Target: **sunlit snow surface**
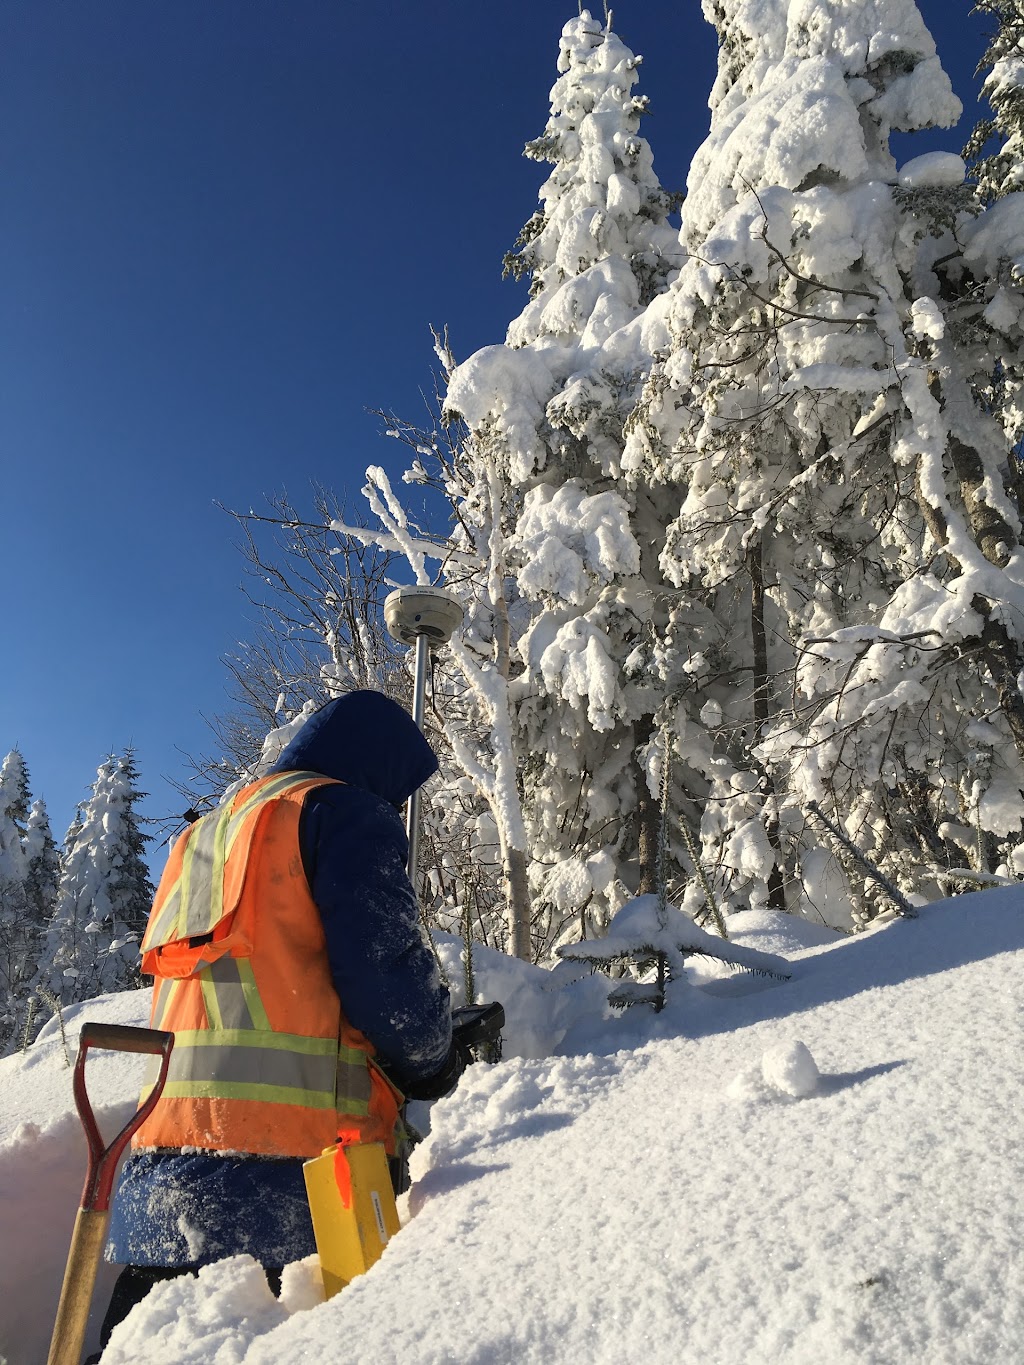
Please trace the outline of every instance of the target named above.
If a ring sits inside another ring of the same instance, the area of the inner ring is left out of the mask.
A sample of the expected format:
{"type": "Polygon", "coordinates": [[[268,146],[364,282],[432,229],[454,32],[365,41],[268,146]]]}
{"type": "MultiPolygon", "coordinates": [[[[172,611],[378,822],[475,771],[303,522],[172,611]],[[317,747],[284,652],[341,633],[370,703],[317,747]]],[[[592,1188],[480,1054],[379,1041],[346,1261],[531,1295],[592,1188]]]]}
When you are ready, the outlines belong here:
{"type": "MultiPolygon", "coordinates": [[[[267,1365],[307,1362],[609,1362],[879,1362],[987,1362],[1019,1359],[1024,1330],[1019,1200],[1024,1166],[1016,1116],[1024,1069],[1020,984],[1024,977],[1024,892],[1010,887],[923,909],[920,918],[846,940],[766,911],[731,919],[735,942],[788,957],[795,971],[789,983],[735,974],[706,961],[657,1018],[644,1008],[604,1020],[598,981],[558,988],[564,967],[549,975],[477,953],[478,988],[486,997],[499,979],[512,1004],[508,1044],[515,1052],[519,1022],[534,1013],[526,1052],[560,1037],[561,1056],[474,1067],[452,1098],[433,1106],[431,1135],[417,1153],[405,1225],[374,1269],[329,1303],[310,1308],[308,1267],[294,1268],[284,1306],[273,1300],[251,1262],[241,1257],[155,1291],[116,1333],[103,1361],[267,1365]]],[[[13,1365],[42,1362],[85,1161],[58,1041],[51,1030],[27,1055],[0,1063],[1,1351],[13,1365]]],[[[132,1061],[97,1053],[88,1082],[108,1131],[119,1121],[136,1087],[132,1061]]],[[[145,998],[125,995],[83,1007],[90,1017],[142,1023],[145,998]]]]}

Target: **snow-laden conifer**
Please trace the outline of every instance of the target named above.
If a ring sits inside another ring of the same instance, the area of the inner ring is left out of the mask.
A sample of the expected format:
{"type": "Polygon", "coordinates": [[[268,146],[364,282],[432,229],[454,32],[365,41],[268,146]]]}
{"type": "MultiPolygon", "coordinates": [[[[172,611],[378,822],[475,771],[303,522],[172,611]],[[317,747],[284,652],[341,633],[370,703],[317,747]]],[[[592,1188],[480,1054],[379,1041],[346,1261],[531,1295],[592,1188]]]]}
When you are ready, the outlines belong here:
{"type": "Polygon", "coordinates": [[[541,207],[523,227],[515,248],[506,257],[506,270],[517,278],[529,275],[531,303],[510,327],[507,341],[514,346],[527,345],[542,337],[592,340],[600,333],[609,334],[663,290],[679,259],[676,235],[665,221],[674,203],[656,178],[650,146],[639,134],[640,119],[648,107],[647,97],[632,95],[642,58],[631,53],[613,32],[583,12],[562,29],[558,62],[559,77],[551,91],[551,113],[543,134],[526,145],[525,155],[554,167],[540,193],[541,207]]]}
{"type": "Polygon", "coordinates": [[[142,795],[137,788],[137,771],[131,750],[120,758],[111,757],[99,766],[90,797],[79,810],[65,844],[55,908],[37,982],[65,1004],[86,999],[105,992],[135,988],[139,983],[139,947],[154,892],[143,857],[146,836],[142,834],[135,805],[142,795]]]}
{"type": "Polygon", "coordinates": [[[16,1031],[30,965],[34,940],[29,899],[26,883],[29,873],[29,859],[26,847],[26,826],[29,815],[29,786],[26,765],[19,750],[13,749],[6,756],[0,769],[0,1052],[6,1046],[16,1031]]]}
{"type": "Polygon", "coordinates": [[[566,961],[586,963],[599,970],[628,969],[609,992],[608,1002],[613,1008],[622,1009],[641,1004],[651,1005],[656,1013],[665,1007],[671,982],[684,983],[686,959],[698,956],[730,964],[736,968],[779,979],[789,978],[789,965],[780,957],[730,942],[699,927],[692,917],[674,905],[662,903],[658,894],[649,893],[630,900],[613,916],[605,936],[592,941],[560,945],[556,955],[566,961]]]}
{"type": "Polygon", "coordinates": [[[989,42],[978,69],[987,72],[982,91],[992,110],[992,117],[976,124],[964,154],[969,162],[981,196],[987,202],[1024,189],[1024,3],[1020,0],[977,0],[974,11],[989,17],[992,27],[989,42]]]}
{"type": "MultiPolygon", "coordinates": [[[[649,334],[642,316],[651,299],[666,288],[682,257],[667,219],[672,203],[654,176],[650,149],[637,130],[646,103],[632,94],[639,62],[612,31],[583,12],[563,29],[548,127],[526,152],[555,166],[541,192],[542,208],[528,223],[506,264],[531,278],[531,301],[509,328],[505,345],[483,348],[450,374],[445,410],[465,422],[463,486],[453,489],[459,524],[454,548],[480,563],[469,597],[466,664],[481,670],[475,685],[490,715],[506,714],[507,756],[482,754],[483,768],[515,770],[529,855],[535,948],[540,950],[582,926],[601,926],[629,893],[616,874],[622,864],[638,889],[637,860],[652,852],[650,833],[656,815],[641,760],[662,695],[656,681],[645,677],[644,658],[660,607],[647,575],[657,578],[658,514],[642,491],[627,491],[618,481],[625,423],[649,360],[649,334]]],[[[458,582],[457,560],[447,577],[458,582]]]]}
{"type": "Polygon", "coordinates": [[[27,769],[23,757],[18,749],[13,749],[6,755],[0,768],[0,883],[11,881],[23,881],[26,873],[26,863],[24,843],[26,822],[29,814],[29,790],[27,769]]]}
{"type": "Polygon", "coordinates": [[[23,946],[20,974],[18,1010],[19,1021],[13,1040],[19,1042],[25,1034],[32,1035],[32,1018],[41,1015],[40,1004],[32,989],[38,980],[41,959],[45,951],[49,924],[55,910],[60,871],[60,857],[51,829],[45,803],[41,798],[33,801],[27,819],[23,844],[26,860],[26,874],[24,884],[24,926],[21,938],[23,946]]]}
{"type": "Polygon", "coordinates": [[[960,110],[913,0],[851,5],[832,0],[706,1],[721,42],[710,134],[691,169],[683,232],[691,257],[668,296],[673,353],[651,373],[632,428],[626,468],[636,480],[682,484],[684,497],[661,558],[665,573],[679,586],[678,611],[689,617],[688,670],[676,744],[702,817],[704,857],[734,905],[769,901],[843,920],[848,896],[867,914],[860,886],[845,884],[805,818],[808,801],[818,801],[867,854],[921,887],[922,873],[954,860],[943,826],[977,819],[981,792],[992,792],[992,818],[1003,826],[1020,759],[1011,734],[1015,724],[1016,515],[1006,495],[1007,451],[1004,435],[977,399],[991,325],[967,296],[981,273],[991,274],[1007,234],[994,231],[988,260],[959,157],[935,152],[898,171],[888,147],[889,132],[954,123],[960,110]]]}
{"type": "Polygon", "coordinates": [[[60,856],[52,833],[45,800],[40,798],[33,801],[27,818],[24,845],[27,863],[26,889],[33,916],[39,925],[44,925],[53,912],[60,872],[60,856]]]}

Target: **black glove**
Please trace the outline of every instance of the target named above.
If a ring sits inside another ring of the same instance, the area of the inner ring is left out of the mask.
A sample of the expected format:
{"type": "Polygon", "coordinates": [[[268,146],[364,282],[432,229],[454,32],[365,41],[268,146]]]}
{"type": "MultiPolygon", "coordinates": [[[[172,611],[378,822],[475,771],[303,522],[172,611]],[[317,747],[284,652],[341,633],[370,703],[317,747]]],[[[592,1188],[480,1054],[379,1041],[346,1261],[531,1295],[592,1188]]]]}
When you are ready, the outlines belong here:
{"type": "Polygon", "coordinates": [[[450,1093],[454,1088],[465,1067],[471,1059],[467,1051],[453,1040],[448,1056],[442,1067],[432,1076],[402,1087],[407,1098],[426,1101],[440,1098],[450,1093]]]}

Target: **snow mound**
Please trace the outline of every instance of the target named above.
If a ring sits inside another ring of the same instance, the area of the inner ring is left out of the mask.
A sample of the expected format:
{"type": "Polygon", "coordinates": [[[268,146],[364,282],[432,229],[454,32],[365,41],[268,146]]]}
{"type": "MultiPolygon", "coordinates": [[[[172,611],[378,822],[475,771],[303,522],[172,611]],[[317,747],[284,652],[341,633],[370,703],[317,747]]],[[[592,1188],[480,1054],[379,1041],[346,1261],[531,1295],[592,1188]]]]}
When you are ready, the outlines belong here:
{"type": "Polygon", "coordinates": [[[797,1098],[808,1096],[818,1088],[819,1072],[811,1053],[803,1042],[797,1040],[791,1043],[779,1045],[766,1051],[761,1059],[762,1074],[766,1083],[781,1093],[797,1098]]]}
{"type": "Polygon", "coordinates": [[[758,1064],[741,1072],[729,1086],[727,1093],[733,1099],[761,1102],[782,1098],[800,1099],[812,1096],[819,1088],[820,1075],[816,1062],[805,1044],[797,1039],[775,1045],[766,1050],[758,1064]]]}
{"type": "Polygon", "coordinates": [[[289,1313],[272,1294],[261,1266],[249,1256],[227,1258],[192,1275],[157,1285],[145,1300],[115,1330],[103,1355],[103,1365],[135,1365],[146,1359],[185,1365],[238,1365],[255,1337],[263,1335],[287,1320],[289,1313]]]}
{"type": "Polygon", "coordinates": [[[727,925],[730,941],[782,956],[788,956],[804,949],[833,944],[844,937],[840,931],[799,916],[763,907],[734,913],[728,917],[727,925]]]}
{"type": "MultiPolygon", "coordinates": [[[[602,979],[589,977],[579,980],[522,961],[475,943],[473,950],[474,1003],[500,1001],[506,1014],[502,1035],[502,1049],[504,1058],[538,1059],[552,1056],[566,1034],[578,1021],[602,1015],[608,984],[602,979]]],[[[466,969],[464,940],[454,935],[435,934],[435,941],[449,984],[453,1007],[466,1003],[466,969]]]]}

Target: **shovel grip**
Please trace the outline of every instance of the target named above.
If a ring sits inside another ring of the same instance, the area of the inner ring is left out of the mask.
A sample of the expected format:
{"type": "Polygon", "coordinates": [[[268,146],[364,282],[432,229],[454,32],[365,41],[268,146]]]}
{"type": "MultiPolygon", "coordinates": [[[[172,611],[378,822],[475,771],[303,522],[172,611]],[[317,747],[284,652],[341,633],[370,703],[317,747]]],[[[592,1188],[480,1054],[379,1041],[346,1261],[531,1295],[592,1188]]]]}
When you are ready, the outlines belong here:
{"type": "Polygon", "coordinates": [[[82,1210],[108,1210],[117,1163],[130,1138],[152,1111],[160,1097],[166,1080],[174,1038],[172,1032],[86,1021],[82,1028],[73,1082],[75,1103],[85,1131],[89,1152],[89,1163],[81,1204],[82,1210]],[[90,1045],[113,1050],[158,1055],[162,1059],[157,1079],[145,1101],[108,1145],[104,1146],[85,1087],[85,1062],[90,1045]]]}
{"type": "Polygon", "coordinates": [[[168,1047],[168,1039],[173,1039],[173,1034],[159,1030],[139,1027],[116,1025],[92,1021],[84,1023],[80,1035],[80,1047],[92,1046],[112,1050],[161,1055],[168,1047]]]}

